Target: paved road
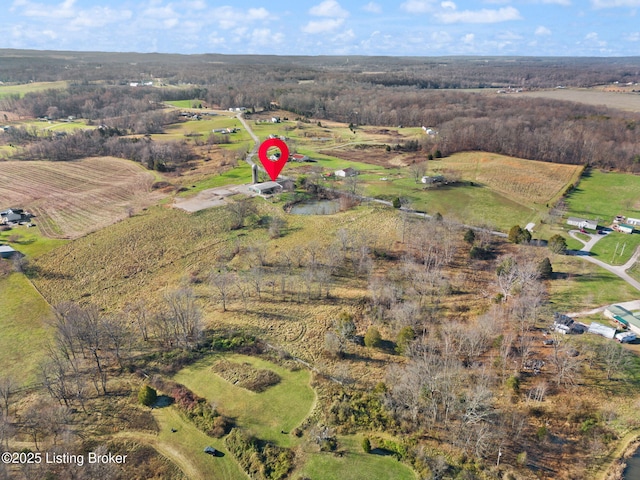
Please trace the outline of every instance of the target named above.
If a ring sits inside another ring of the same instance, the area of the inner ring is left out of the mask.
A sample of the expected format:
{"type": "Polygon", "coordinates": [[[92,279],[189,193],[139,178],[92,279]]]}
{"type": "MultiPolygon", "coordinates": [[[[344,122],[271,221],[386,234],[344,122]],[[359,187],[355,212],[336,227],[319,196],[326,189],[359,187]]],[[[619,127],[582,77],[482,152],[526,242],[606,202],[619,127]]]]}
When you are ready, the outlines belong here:
{"type": "Polygon", "coordinates": [[[597,265],[618,276],[635,288],[640,291],[640,283],[626,273],[626,270],[633,266],[640,256],[640,246],[625,265],[618,266],[613,266],[606,263],[591,256],[590,252],[594,245],[605,236],[596,234],[586,234],[590,236],[590,240],[585,242],[584,240],[577,236],[578,231],[576,230],[569,231],[569,235],[580,242],[584,245],[582,249],[573,253],[574,255],[597,265]]]}

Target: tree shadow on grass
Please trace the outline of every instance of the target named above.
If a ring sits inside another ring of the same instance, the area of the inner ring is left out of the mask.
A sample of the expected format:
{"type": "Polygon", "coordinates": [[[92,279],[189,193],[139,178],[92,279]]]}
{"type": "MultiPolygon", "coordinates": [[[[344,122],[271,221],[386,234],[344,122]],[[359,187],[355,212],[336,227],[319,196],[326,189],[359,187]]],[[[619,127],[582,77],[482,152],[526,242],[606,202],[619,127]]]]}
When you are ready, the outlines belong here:
{"type": "Polygon", "coordinates": [[[397,454],[396,453],[390,450],[383,448],[373,448],[370,452],[370,454],[382,456],[394,456],[397,454]]]}
{"type": "Polygon", "coordinates": [[[153,406],[155,408],[164,408],[170,406],[175,402],[174,398],[167,395],[159,395],[156,401],[153,406]]]}

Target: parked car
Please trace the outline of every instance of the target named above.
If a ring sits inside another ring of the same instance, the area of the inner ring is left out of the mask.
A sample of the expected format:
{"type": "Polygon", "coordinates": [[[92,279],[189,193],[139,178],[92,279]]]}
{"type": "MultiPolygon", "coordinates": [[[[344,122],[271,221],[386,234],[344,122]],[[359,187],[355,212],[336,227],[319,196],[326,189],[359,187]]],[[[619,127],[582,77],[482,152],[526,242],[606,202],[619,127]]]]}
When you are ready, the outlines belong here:
{"type": "Polygon", "coordinates": [[[213,456],[216,456],[217,452],[217,451],[214,447],[208,446],[204,448],[204,452],[213,456]]]}

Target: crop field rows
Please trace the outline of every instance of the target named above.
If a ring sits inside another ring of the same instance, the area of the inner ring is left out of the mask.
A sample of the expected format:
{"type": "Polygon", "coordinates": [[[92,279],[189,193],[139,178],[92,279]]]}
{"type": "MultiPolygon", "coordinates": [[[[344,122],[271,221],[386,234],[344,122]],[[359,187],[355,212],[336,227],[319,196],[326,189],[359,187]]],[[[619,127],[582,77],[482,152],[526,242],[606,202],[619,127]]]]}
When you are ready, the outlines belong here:
{"type": "Polygon", "coordinates": [[[55,163],[51,162],[4,162],[3,173],[0,177],[0,200],[2,208],[14,206],[30,209],[38,216],[36,221],[45,236],[74,238],[111,224],[127,215],[129,210],[135,211],[154,203],[161,198],[160,194],[152,193],[151,186],[155,177],[135,163],[115,158],[92,158],[74,162],[55,163]]]}
{"type": "Polygon", "coordinates": [[[545,204],[561,193],[567,185],[578,179],[582,168],[581,166],[565,165],[531,161],[498,155],[474,152],[458,154],[442,161],[442,167],[460,171],[465,179],[479,182],[488,186],[494,190],[513,198],[520,198],[524,201],[539,204],[545,204]]]}

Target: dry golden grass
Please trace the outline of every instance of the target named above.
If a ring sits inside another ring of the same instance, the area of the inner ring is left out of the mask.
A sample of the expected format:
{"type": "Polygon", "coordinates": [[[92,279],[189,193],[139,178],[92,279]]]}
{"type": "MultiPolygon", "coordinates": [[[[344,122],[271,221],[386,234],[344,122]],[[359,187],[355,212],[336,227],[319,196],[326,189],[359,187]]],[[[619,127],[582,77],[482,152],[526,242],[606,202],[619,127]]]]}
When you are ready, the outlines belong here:
{"type": "Polygon", "coordinates": [[[11,161],[2,163],[2,172],[0,176],[0,188],[1,208],[16,206],[28,209],[37,215],[36,221],[44,235],[52,237],[75,238],[110,225],[134,212],[157,202],[162,196],[150,189],[156,177],[137,163],[110,157],[102,157],[70,162],[51,162],[43,161],[25,162],[11,161]]]}
{"type": "Polygon", "coordinates": [[[546,204],[559,196],[567,186],[578,179],[582,170],[582,166],[558,164],[521,159],[502,155],[483,152],[463,152],[439,161],[434,161],[432,165],[440,165],[444,169],[450,169],[460,173],[463,179],[479,183],[505,195],[512,199],[520,199],[525,203],[546,204]]]}

